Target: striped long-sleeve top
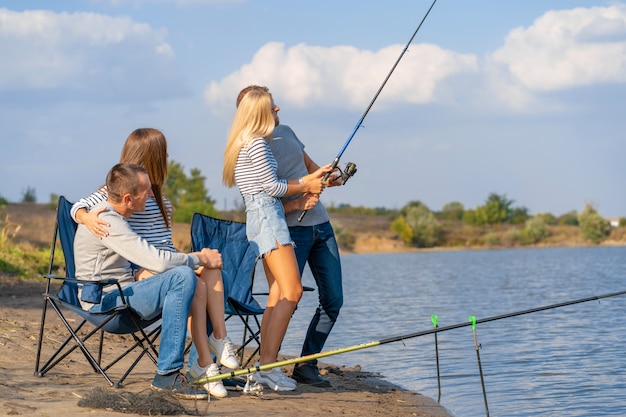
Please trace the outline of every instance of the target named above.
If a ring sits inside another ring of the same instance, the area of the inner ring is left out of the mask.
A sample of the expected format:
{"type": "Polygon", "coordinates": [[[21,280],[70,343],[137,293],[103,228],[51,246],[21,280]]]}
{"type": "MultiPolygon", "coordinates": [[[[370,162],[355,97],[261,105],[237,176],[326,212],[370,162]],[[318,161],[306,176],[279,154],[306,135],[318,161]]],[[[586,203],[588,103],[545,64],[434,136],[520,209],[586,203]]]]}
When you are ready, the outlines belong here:
{"type": "Polygon", "coordinates": [[[269,195],[274,197],[279,198],[285,195],[287,191],[287,179],[279,180],[277,176],[277,163],[266,141],[262,138],[256,138],[240,150],[235,168],[235,181],[242,196],[250,195],[265,192],[269,195]]]}
{"type": "MultiPolygon", "coordinates": [[[[154,198],[148,198],[145,207],[145,211],[135,213],[128,219],[128,223],[134,232],[145,239],[149,243],[157,248],[172,251],[176,251],[173,241],[171,227],[167,226],[159,208],[154,198]]],[[[81,208],[85,208],[89,211],[95,205],[107,199],[108,195],[106,186],[101,188],[88,197],[81,199],[73,205],[70,214],[76,220],[76,212],[81,208]]],[[[168,199],[164,197],[165,206],[168,212],[168,220],[171,225],[171,220],[172,206],[168,199]]]]}

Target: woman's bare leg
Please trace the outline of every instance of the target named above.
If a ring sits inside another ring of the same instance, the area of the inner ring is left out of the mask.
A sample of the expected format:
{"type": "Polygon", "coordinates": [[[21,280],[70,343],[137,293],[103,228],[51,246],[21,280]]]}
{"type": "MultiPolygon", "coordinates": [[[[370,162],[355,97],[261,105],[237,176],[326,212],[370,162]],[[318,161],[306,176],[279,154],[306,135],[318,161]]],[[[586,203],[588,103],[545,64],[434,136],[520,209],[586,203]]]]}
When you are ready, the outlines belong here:
{"type": "Polygon", "coordinates": [[[213,330],[213,334],[216,339],[222,339],[227,336],[227,332],[224,315],[224,288],[220,269],[216,269],[202,268],[199,279],[204,282],[206,289],[206,302],[205,307],[212,325],[213,330]]]}
{"type": "Polygon", "coordinates": [[[189,323],[191,330],[192,338],[198,353],[198,365],[202,367],[206,367],[214,362],[210,353],[207,335],[206,317],[207,313],[207,292],[206,283],[198,278],[197,283],[196,291],[190,307],[190,318],[189,323]]]}
{"type": "Polygon", "coordinates": [[[292,245],[278,245],[278,249],[272,251],[264,257],[264,266],[267,275],[270,292],[266,309],[263,317],[260,359],[260,364],[275,362],[290,320],[294,310],[302,295],[302,287],[295,253],[292,245]]]}

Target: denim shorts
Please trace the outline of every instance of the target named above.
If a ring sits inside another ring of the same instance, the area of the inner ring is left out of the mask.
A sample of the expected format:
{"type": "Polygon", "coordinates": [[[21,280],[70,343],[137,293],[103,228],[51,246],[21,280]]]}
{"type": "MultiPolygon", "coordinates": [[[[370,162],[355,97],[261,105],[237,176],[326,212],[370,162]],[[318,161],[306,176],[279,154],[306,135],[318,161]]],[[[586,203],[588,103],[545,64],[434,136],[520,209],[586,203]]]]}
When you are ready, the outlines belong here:
{"type": "Polygon", "coordinates": [[[277,242],[282,245],[294,244],[291,238],[285,218],[284,209],[280,200],[265,193],[244,196],[246,210],[246,235],[251,245],[256,251],[258,257],[263,257],[270,252],[278,247],[277,242]]]}

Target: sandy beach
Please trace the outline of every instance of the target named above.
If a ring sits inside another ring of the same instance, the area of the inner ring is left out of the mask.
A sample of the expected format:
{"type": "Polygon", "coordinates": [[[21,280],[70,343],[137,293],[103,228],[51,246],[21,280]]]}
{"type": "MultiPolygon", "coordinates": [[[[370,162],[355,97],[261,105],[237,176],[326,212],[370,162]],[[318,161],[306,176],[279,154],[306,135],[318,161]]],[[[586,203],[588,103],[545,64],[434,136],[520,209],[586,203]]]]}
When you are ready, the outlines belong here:
{"type": "MultiPolygon", "coordinates": [[[[136,370],[127,378],[122,388],[111,388],[101,375],[93,373],[80,352],[74,352],[66,360],[43,377],[34,376],[35,361],[44,287],[41,282],[21,281],[2,275],[0,281],[0,409],[0,415],[20,415],[57,416],[61,415],[88,416],[156,415],[155,410],[167,410],[170,415],[255,416],[271,415],[281,417],[290,417],[296,414],[311,416],[342,415],[444,417],[450,415],[435,400],[404,390],[387,382],[382,375],[375,375],[359,368],[345,368],[327,364],[320,370],[332,383],[332,388],[319,388],[301,384],[294,392],[278,393],[265,389],[261,395],[244,394],[240,391],[229,391],[229,398],[207,401],[177,400],[154,394],[149,387],[156,368],[148,359],[143,359],[136,370]],[[122,408],[128,402],[126,410],[117,411],[99,407],[122,408]],[[168,401],[168,407],[164,407],[159,401],[168,401]]],[[[56,346],[65,337],[60,320],[53,320],[46,337],[46,343],[56,346]]],[[[106,344],[109,354],[121,350],[124,342],[106,344]]],[[[285,367],[284,371],[290,374],[292,369],[285,367]]]]}

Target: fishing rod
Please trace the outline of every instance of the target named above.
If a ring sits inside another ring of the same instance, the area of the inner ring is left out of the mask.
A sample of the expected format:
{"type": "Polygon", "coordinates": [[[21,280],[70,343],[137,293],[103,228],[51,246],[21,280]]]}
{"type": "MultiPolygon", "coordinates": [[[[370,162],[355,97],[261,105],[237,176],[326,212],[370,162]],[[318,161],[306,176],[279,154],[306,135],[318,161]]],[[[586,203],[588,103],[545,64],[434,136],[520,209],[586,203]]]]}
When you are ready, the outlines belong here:
{"type": "Polygon", "coordinates": [[[464,322],[442,327],[435,327],[431,329],[413,333],[381,339],[351,346],[303,356],[258,366],[250,367],[192,381],[195,384],[203,384],[233,377],[250,374],[275,368],[299,363],[308,362],[312,360],[373,347],[423,336],[442,332],[469,326],[503,319],[562,307],[609,298],[626,294],[626,290],[617,292],[585,298],[519,311],[491,317],[464,322]]]}
{"type": "Polygon", "coordinates": [[[479,349],[481,347],[477,340],[476,327],[476,316],[469,316],[469,320],[472,326],[475,349],[479,371],[482,389],[484,402],[486,411],[486,417],[489,417],[489,412],[487,399],[481,361],[479,349]]]}
{"type": "MultiPolygon", "coordinates": [[[[356,124],[352,132],[339,152],[333,161],[331,166],[331,170],[324,176],[323,180],[326,181],[330,175],[330,174],[338,165],[341,157],[358,130],[381,92],[407,50],[434,6],[437,0],[434,0],[422,19],[418,26],[412,35],[394,64],[361,117],[356,124]]],[[[303,210],[297,219],[300,223],[306,214],[307,210],[303,210]]]]}

